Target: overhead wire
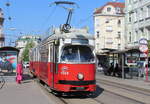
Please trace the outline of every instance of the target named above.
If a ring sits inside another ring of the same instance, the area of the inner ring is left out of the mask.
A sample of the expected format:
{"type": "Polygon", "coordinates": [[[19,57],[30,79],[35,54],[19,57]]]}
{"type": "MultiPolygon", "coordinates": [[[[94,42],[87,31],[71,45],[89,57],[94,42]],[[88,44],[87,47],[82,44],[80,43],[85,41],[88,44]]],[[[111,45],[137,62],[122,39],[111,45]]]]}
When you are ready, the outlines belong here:
{"type": "MultiPolygon", "coordinates": [[[[76,26],[80,26],[78,25],[82,26],[80,25],[86,22],[89,21],[90,18],[94,16],[92,15],[89,16],[84,19],[79,21],[76,26]]],[[[113,20],[117,19],[119,19],[115,17],[110,19],[109,18],[108,23],[113,20]]],[[[99,25],[102,26],[105,24],[108,24],[106,22],[102,24],[99,25]]],[[[94,29],[94,28],[95,27],[91,28],[94,29]]]]}
{"type": "Polygon", "coordinates": [[[92,15],[91,15],[87,17],[86,18],[81,20],[77,23],[76,22],[77,26],[78,26],[86,22],[92,17],[94,16],[92,15]]]}
{"type": "MultiPolygon", "coordinates": [[[[55,6],[55,9],[58,6],[60,7],[63,8],[69,11],[70,14],[72,14],[72,12],[70,12],[70,11],[73,11],[73,8],[69,8],[64,5],[68,5],[69,4],[69,5],[73,5],[74,6],[75,5],[78,8],[80,7],[75,3],[74,2],[70,2],[70,1],[56,1],[50,4],[49,6],[51,7],[52,6],[55,4],[56,6],[55,6]]],[[[52,13],[50,14],[51,18],[55,11],[54,12],[52,11],[52,13]],[[53,13],[53,14],[52,13],[53,13]],[[51,14],[52,14],[52,15],[51,14]]],[[[68,23],[66,23],[65,25],[62,26],[68,25],[68,23]]],[[[49,17],[48,17],[48,20],[49,20],[49,17]]],[[[69,18],[69,21],[70,21],[70,18],[69,18]]],[[[47,18],[46,21],[47,21],[47,18]]],[[[49,31],[49,28],[48,31],[49,31]]],[[[70,15],[69,15],[70,16],[70,15]]],[[[43,26],[42,26],[43,27],[43,26]]],[[[66,26],[67,27],[67,26],[66,26]]]]}
{"type": "Polygon", "coordinates": [[[41,27],[42,32],[43,32],[45,27],[48,23],[54,14],[57,8],[55,5],[55,9],[54,7],[48,16],[42,24],[41,27]]]}
{"type": "MultiPolygon", "coordinates": [[[[90,20],[93,16],[93,14],[91,15],[90,13],[90,15],[83,19],[80,19],[79,22],[75,23],[75,26],[80,27],[78,26],[83,27],[85,26],[82,26],[82,25],[90,20]]],[[[92,26],[88,26],[90,30],[94,29],[92,26]]]]}

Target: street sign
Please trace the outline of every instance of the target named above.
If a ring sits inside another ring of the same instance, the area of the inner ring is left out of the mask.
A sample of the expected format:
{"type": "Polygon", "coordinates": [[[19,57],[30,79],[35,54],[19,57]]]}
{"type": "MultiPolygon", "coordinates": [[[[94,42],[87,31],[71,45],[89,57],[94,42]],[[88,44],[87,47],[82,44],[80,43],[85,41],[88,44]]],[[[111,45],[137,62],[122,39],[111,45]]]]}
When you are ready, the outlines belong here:
{"type": "MultiPolygon", "coordinates": [[[[148,63],[148,55],[149,54],[148,49],[148,43],[147,39],[143,38],[139,40],[139,46],[140,44],[139,49],[139,50],[145,54],[145,56],[147,56],[146,58],[147,60],[144,61],[148,63]]],[[[146,72],[146,81],[148,81],[148,64],[145,66],[146,70],[145,68],[146,72]]]]}
{"type": "Polygon", "coordinates": [[[139,48],[140,51],[145,53],[146,52],[148,51],[148,46],[146,45],[140,45],[139,48]]]}
{"type": "Polygon", "coordinates": [[[145,57],[148,57],[148,54],[147,53],[143,53],[144,58],[145,57]]]}
{"type": "Polygon", "coordinates": [[[146,38],[141,38],[139,41],[139,45],[148,45],[148,42],[146,38]]]}

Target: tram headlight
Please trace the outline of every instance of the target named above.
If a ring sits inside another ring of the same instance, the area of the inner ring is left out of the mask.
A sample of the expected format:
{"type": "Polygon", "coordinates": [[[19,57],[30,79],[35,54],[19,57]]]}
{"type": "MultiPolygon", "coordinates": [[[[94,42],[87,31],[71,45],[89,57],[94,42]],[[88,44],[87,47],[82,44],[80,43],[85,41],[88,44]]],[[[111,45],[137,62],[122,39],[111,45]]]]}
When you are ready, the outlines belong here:
{"type": "Polygon", "coordinates": [[[84,79],[84,75],[82,73],[78,73],[77,77],[79,80],[83,80],[84,79]]]}

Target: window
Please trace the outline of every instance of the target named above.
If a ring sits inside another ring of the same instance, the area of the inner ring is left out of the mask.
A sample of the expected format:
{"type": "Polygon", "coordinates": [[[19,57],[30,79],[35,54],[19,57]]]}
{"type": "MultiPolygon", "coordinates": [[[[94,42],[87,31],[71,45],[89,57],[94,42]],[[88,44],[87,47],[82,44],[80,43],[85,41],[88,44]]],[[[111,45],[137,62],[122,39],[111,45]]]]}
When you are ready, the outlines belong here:
{"type": "Polygon", "coordinates": [[[141,28],[140,30],[142,35],[146,35],[144,33],[144,28],[141,28]]]}
{"type": "Polygon", "coordinates": [[[118,6],[116,9],[116,13],[119,13],[117,14],[121,13],[121,10],[118,6]]]}
{"type": "Polygon", "coordinates": [[[128,3],[131,4],[131,0],[128,0],[128,3]]]}
{"type": "Polygon", "coordinates": [[[150,5],[148,6],[147,7],[147,17],[150,17],[150,5]]]}
{"type": "Polygon", "coordinates": [[[112,32],[113,31],[112,26],[107,26],[106,28],[106,32],[112,32]]]}
{"type": "Polygon", "coordinates": [[[129,56],[131,57],[127,57],[127,63],[136,63],[137,59],[137,57],[135,56],[129,56]]]}
{"type": "Polygon", "coordinates": [[[61,58],[61,62],[94,62],[94,56],[92,51],[89,47],[85,46],[81,46],[75,45],[73,46],[68,46],[64,47],[63,51],[62,52],[61,58]]]}
{"type": "Polygon", "coordinates": [[[121,32],[119,30],[117,38],[120,39],[121,37],[121,32]]]}
{"type": "Polygon", "coordinates": [[[96,22],[99,22],[99,19],[96,19],[96,22]]]}
{"type": "Polygon", "coordinates": [[[121,20],[119,18],[117,25],[118,23],[118,27],[122,26],[121,25],[121,20]]]}
{"type": "Polygon", "coordinates": [[[107,9],[107,12],[111,12],[111,8],[109,6],[107,9]]]}
{"type": "Polygon", "coordinates": [[[129,42],[131,42],[132,41],[131,32],[129,32],[129,42]]]}
{"type": "Polygon", "coordinates": [[[121,49],[121,44],[118,44],[118,49],[121,49]]]}
{"type": "Polygon", "coordinates": [[[99,38],[99,31],[97,31],[97,38],[99,38]]]}
{"type": "Polygon", "coordinates": [[[148,28],[147,28],[148,40],[150,40],[150,27],[148,28]]]}
{"type": "Polygon", "coordinates": [[[135,34],[135,38],[137,41],[139,37],[138,36],[138,31],[136,29],[135,34]]]}
{"type": "MultiPolygon", "coordinates": [[[[47,45],[42,46],[40,48],[41,60],[43,62],[47,62],[48,61],[48,57],[49,51],[47,45]]],[[[35,54],[36,56],[36,53],[35,54]]]]}
{"type": "Polygon", "coordinates": [[[49,59],[52,63],[54,58],[53,45],[50,45],[50,52],[49,50],[50,54],[49,52],[50,56],[50,59],[49,59]]]}
{"type": "Polygon", "coordinates": [[[99,27],[100,26],[98,22],[96,25],[96,27],[99,27]]]}
{"type": "Polygon", "coordinates": [[[109,23],[110,19],[106,18],[106,19],[105,23],[109,23]]]}
{"type": "Polygon", "coordinates": [[[136,1],[138,0],[133,0],[134,3],[138,2],[136,1]]]}
{"type": "Polygon", "coordinates": [[[137,10],[134,12],[134,20],[136,23],[138,15],[137,10]]]}
{"type": "Polygon", "coordinates": [[[111,38],[107,38],[106,43],[107,44],[113,44],[113,39],[111,38]]]}
{"type": "Polygon", "coordinates": [[[143,16],[144,11],[143,13],[143,8],[141,8],[140,11],[140,16],[139,14],[140,20],[143,19],[144,15],[143,16]]]}
{"type": "Polygon", "coordinates": [[[131,14],[129,14],[129,23],[132,21],[131,16],[131,14]]]}
{"type": "Polygon", "coordinates": [[[97,45],[97,49],[99,49],[100,44],[99,43],[95,44],[97,45]]]}

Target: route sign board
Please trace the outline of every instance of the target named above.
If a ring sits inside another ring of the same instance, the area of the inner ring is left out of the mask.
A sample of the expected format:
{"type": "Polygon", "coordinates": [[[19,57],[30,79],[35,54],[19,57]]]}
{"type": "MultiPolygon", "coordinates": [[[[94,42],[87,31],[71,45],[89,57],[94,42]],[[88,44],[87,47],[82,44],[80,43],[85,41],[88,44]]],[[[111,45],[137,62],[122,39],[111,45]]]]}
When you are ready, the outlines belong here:
{"type": "Polygon", "coordinates": [[[139,48],[140,51],[145,53],[146,52],[148,51],[148,46],[146,45],[140,45],[139,48]]]}
{"type": "Polygon", "coordinates": [[[141,38],[139,41],[139,45],[148,45],[148,42],[146,38],[141,38]]]}

